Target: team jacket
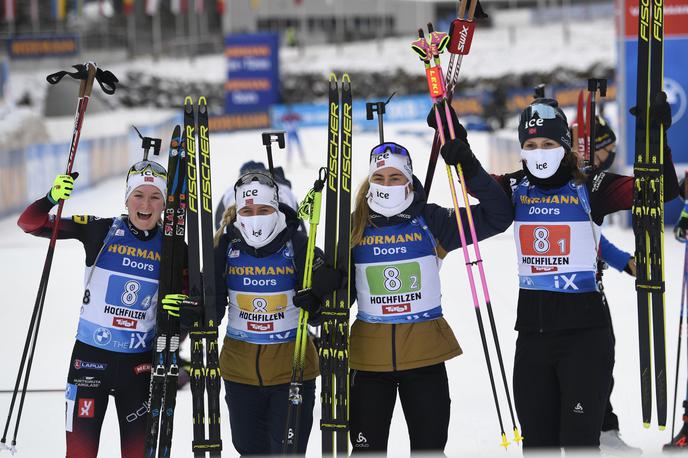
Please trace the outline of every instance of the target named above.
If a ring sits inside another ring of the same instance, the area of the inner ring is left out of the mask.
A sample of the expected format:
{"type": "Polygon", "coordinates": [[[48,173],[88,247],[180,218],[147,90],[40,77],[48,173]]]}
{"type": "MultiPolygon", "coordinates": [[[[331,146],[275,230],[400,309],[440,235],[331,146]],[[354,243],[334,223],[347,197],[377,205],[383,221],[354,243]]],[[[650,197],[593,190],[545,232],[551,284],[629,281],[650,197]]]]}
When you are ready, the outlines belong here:
{"type": "MultiPolygon", "coordinates": [[[[299,309],[293,306],[291,299],[296,290],[301,290],[306,253],[307,237],[304,232],[298,231],[299,221],[294,210],[284,204],[280,204],[280,210],[286,215],[287,228],[270,243],[257,250],[246,243],[237,229],[231,223],[215,248],[217,299],[216,304],[219,323],[222,319],[229,304],[229,323],[220,358],[221,372],[224,379],[239,383],[262,386],[290,383],[295,340],[294,319],[298,317],[299,309]]],[[[316,378],[319,372],[317,352],[310,338],[306,355],[305,380],[316,378]]],[[[323,253],[316,248],[314,266],[323,262],[323,253]]]]}
{"type": "MultiPolygon", "coordinates": [[[[60,239],[76,238],[83,243],[86,254],[85,284],[76,339],[90,346],[120,353],[139,353],[149,351],[155,334],[155,319],[156,315],[161,244],[161,232],[156,228],[150,231],[139,231],[125,217],[100,219],[92,216],[74,216],[61,221],[58,235],[60,239]]],[[[31,204],[21,215],[18,224],[25,232],[44,237],[50,237],[54,223],[54,216],[48,214],[53,205],[46,197],[31,204]]]]}
{"type": "MultiPolygon", "coordinates": [[[[441,295],[438,272],[440,260],[449,252],[460,247],[460,239],[454,210],[426,203],[426,196],[420,181],[414,176],[414,200],[410,207],[402,213],[390,218],[371,212],[370,223],[365,231],[363,242],[352,249],[352,295],[359,303],[358,316],[351,329],[350,346],[350,365],[353,369],[382,372],[411,369],[440,363],[461,354],[461,349],[450,327],[442,315],[441,295]]],[[[506,230],[513,220],[513,208],[499,186],[481,167],[477,174],[467,181],[468,190],[481,202],[471,207],[478,239],[482,240],[506,230]]],[[[471,240],[465,210],[460,209],[467,241],[471,240]]],[[[462,300],[469,300],[467,295],[462,300]]]]}
{"type": "MultiPolygon", "coordinates": [[[[516,325],[516,331],[533,332],[545,332],[596,327],[609,326],[609,312],[599,292],[595,291],[582,292],[575,294],[539,289],[528,289],[520,288],[519,293],[516,325]]],[[[604,172],[589,177],[582,185],[587,193],[591,220],[596,225],[601,225],[606,215],[622,210],[631,209],[633,201],[633,177],[604,172]]],[[[670,152],[668,150],[664,162],[664,191],[665,203],[678,196],[678,183],[670,152]]],[[[497,177],[507,195],[511,197],[525,178],[525,172],[519,171],[497,177]]]]}

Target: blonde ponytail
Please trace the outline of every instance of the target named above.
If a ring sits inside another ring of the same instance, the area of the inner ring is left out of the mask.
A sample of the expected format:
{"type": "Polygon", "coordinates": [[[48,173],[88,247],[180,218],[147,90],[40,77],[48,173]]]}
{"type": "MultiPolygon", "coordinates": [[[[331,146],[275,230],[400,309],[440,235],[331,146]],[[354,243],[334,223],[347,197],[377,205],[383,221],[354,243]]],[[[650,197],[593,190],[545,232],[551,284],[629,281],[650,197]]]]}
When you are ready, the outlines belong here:
{"type": "Polygon", "coordinates": [[[219,244],[219,241],[227,226],[233,223],[236,218],[236,205],[232,205],[225,210],[223,214],[222,220],[220,226],[216,232],[214,236],[214,245],[216,248],[219,244]]]}

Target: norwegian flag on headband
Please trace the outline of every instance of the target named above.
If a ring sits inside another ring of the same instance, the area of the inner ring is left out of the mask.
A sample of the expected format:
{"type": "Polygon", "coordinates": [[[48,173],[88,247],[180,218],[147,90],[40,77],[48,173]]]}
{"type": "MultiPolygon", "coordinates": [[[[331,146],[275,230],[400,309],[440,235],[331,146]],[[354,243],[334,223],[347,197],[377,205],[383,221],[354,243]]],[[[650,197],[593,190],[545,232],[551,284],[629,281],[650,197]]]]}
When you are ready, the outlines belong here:
{"type": "Polygon", "coordinates": [[[532,135],[537,133],[537,129],[534,127],[529,128],[529,132],[528,130],[529,135],[532,135]]]}
{"type": "Polygon", "coordinates": [[[154,177],[150,176],[145,176],[144,179],[145,182],[154,182],[154,177]]]}
{"type": "Polygon", "coordinates": [[[245,205],[251,205],[253,204],[253,200],[252,198],[250,199],[246,199],[245,203],[247,204],[245,205]]]}
{"type": "Polygon", "coordinates": [[[379,168],[385,165],[385,161],[383,160],[376,162],[376,167],[379,168]]]}

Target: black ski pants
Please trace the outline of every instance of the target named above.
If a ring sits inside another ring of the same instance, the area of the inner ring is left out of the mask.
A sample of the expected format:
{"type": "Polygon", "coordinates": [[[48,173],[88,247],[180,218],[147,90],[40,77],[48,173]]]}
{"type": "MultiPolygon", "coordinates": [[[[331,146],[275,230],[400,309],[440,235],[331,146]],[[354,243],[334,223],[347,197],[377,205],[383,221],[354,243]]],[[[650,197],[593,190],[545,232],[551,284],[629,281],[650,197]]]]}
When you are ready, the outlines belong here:
{"type": "Polygon", "coordinates": [[[514,399],[524,438],[524,450],[547,448],[573,448],[580,447],[599,448],[600,429],[608,400],[613,364],[613,339],[610,327],[603,327],[543,333],[520,333],[517,340],[514,368],[514,399]]]}
{"type": "Polygon", "coordinates": [[[442,453],[447,442],[450,413],[450,399],[446,368],[444,362],[436,365],[401,371],[385,372],[375,372],[352,370],[351,375],[350,404],[350,437],[354,453],[367,452],[386,452],[390,427],[398,391],[410,438],[411,452],[430,451],[442,453]]]}
{"type": "Polygon", "coordinates": [[[66,458],[95,458],[98,453],[100,434],[110,395],[114,397],[119,422],[121,455],[124,458],[142,458],[144,454],[146,431],[146,420],[152,356],[151,352],[137,353],[118,353],[94,347],[77,341],[73,349],[68,376],[66,395],[66,458]]]}
{"type": "MultiPolygon", "coordinates": [[[[232,439],[233,446],[241,456],[254,455],[273,455],[282,454],[289,402],[289,383],[270,386],[257,386],[232,382],[224,379],[225,387],[225,399],[228,406],[232,439]]],[[[315,380],[308,380],[303,382],[302,392],[303,398],[298,427],[298,435],[297,450],[299,455],[305,455],[313,421],[313,411],[315,400],[315,380]]]]}

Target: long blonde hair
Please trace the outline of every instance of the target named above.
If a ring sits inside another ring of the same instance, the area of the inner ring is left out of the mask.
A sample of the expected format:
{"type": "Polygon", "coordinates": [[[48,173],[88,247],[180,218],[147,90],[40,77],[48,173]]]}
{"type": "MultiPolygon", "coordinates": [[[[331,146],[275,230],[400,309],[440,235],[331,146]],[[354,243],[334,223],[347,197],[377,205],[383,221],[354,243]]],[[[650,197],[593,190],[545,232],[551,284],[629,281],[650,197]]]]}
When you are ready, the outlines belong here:
{"type": "Polygon", "coordinates": [[[219,241],[227,226],[233,223],[236,218],[236,205],[232,205],[225,210],[223,214],[222,219],[220,226],[216,232],[214,236],[214,245],[216,248],[219,244],[219,241]]]}
{"type": "Polygon", "coordinates": [[[367,178],[361,185],[356,195],[355,204],[352,220],[351,241],[351,247],[358,245],[362,240],[365,228],[370,224],[370,209],[367,202],[367,196],[370,186],[367,178]]]}

